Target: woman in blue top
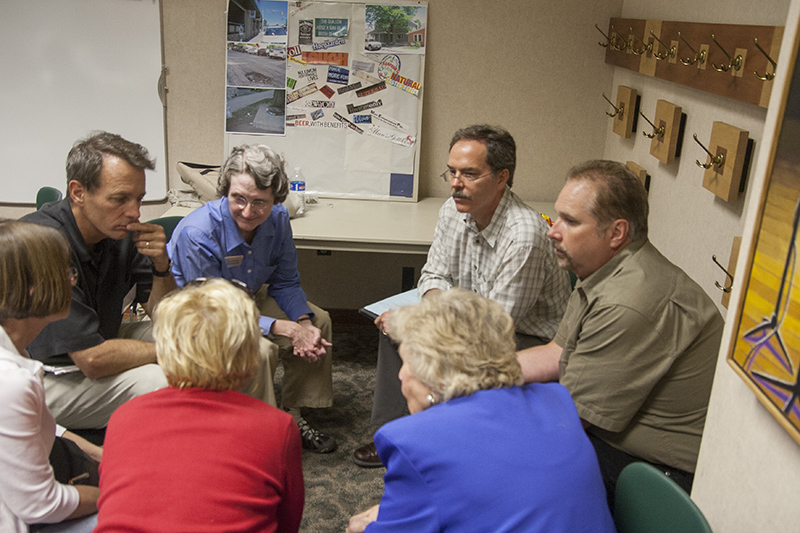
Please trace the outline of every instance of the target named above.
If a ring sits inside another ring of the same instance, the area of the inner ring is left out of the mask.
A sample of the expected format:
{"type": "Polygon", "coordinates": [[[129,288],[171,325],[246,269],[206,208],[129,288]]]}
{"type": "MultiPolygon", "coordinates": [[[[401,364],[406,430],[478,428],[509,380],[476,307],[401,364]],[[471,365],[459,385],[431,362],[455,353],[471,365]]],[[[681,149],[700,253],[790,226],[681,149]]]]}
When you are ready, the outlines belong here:
{"type": "Polygon", "coordinates": [[[374,436],[380,458],[386,466],[385,491],[380,504],[350,519],[349,533],[395,531],[431,532],[436,531],[614,532],[614,525],[608,508],[596,456],[566,389],[555,383],[525,385],[515,353],[513,320],[498,304],[466,290],[456,288],[426,296],[420,304],[397,309],[389,318],[389,333],[398,343],[403,364],[399,375],[411,415],[386,424],[374,436]]]}

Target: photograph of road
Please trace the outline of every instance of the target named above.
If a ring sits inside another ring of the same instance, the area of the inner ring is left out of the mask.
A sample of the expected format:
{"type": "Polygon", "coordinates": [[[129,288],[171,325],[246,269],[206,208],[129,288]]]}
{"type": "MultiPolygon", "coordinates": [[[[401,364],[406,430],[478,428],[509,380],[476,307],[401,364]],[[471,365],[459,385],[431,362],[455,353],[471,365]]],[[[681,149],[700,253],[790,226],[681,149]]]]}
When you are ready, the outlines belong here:
{"type": "Polygon", "coordinates": [[[229,3],[228,17],[226,79],[227,86],[226,131],[230,133],[284,134],[286,70],[287,18],[288,6],[287,1],[263,0],[242,0],[229,3]]]}
{"type": "Polygon", "coordinates": [[[227,87],[226,96],[226,132],[231,133],[266,134],[285,134],[285,89],[257,89],[242,87],[227,87]]]}
{"type": "Polygon", "coordinates": [[[264,88],[272,88],[281,87],[285,85],[286,68],[285,45],[275,49],[263,48],[251,44],[229,43],[227,54],[227,84],[231,86],[244,86],[264,88]]]}

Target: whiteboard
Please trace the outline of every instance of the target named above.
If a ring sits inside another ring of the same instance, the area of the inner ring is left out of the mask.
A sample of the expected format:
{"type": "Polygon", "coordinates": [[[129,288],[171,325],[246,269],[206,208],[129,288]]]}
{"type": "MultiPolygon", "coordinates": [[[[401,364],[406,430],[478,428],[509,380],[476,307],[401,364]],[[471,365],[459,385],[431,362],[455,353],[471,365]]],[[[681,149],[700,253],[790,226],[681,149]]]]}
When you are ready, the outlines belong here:
{"type": "Polygon", "coordinates": [[[65,163],[67,154],[75,141],[95,130],[106,130],[143,145],[156,160],[156,170],[147,174],[147,201],[166,197],[167,184],[164,110],[157,91],[162,64],[159,3],[155,0],[56,0],[52,1],[2,0],[0,7],[0,140],[2,203],[33,203],[38,189],[47,185],[66,191],[65,163]]]}

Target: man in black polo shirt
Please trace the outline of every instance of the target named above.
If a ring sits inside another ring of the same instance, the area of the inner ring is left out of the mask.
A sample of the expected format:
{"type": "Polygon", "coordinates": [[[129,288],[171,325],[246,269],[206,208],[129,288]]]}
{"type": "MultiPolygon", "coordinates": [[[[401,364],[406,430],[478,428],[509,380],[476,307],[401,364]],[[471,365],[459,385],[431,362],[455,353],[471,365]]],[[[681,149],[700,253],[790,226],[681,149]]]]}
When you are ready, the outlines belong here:
{"type": "Polygon", "coordinates": [[[145,308],[149,315],[163,295],[176,287],[171,272],[164,231],[161,226],[139,222],[140,206],[145,193],[145,169],[154,170],[154,163],[145,148],[114,134],[99,132],[74,144],[67,158],[68,197],[61,201],[47,204],[39,211],[25,216],[22,220],[56,228],[66,236],[72,246],[72,263],[79,270],[69,315],[66,319],[49,324],[27,349],[32,357],[54,366],[75,364],[80,371],[64,373],[45,372],[44,380],[47,405],[59,424],[74,429],[105,427],[112,412],[128,399],[166,386],[167,382],[156,360],[156,352],[149,330],[149,322],[122,323],[122,312],[133,300],[138,283],[153,284],[145,308]]]}

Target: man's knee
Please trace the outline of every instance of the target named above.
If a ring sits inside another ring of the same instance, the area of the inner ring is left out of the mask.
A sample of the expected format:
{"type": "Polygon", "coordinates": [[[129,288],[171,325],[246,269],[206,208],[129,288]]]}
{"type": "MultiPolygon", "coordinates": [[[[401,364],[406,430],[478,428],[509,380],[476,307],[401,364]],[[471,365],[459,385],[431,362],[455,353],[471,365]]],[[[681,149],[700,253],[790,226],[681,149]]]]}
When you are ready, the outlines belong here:
{"type": "Polygon", "coordinates": [[[146,364],[123,372],[116,377],[115,381],[117,381],[119,387],[125,389],[129,397],[135,397],[167,387],[168,383],[165,375],[161,367],[156,364],[146,364]]]}

